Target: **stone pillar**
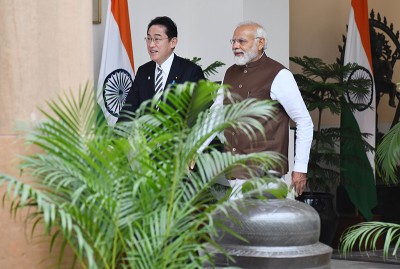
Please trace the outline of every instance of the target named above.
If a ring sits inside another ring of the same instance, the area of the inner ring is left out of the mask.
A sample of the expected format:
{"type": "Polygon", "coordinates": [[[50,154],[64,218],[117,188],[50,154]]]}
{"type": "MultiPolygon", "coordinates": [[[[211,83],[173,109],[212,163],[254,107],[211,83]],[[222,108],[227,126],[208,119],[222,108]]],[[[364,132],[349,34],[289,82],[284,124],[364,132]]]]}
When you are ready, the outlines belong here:
{"type": "MultiPolygon", "coordinates": [[[[92,1],[72,0],[45,0],[35,1],[13,0],[0,0],[0,159],[0,171],[8,174],[17,175],[15,157],[26,150],[18,139],[18,135],[15,129],[16,122],[23,122],[28,125],[42,117],[37,107],[45,107],[45,101],[53,98],[62,93],[70,90],[75,92],[88,81],[93,86],[92,1]]],[[[42,262],[48,258],[48,241],[38,244],[43,238],[30,240],[30,225],[26,226],[22,221],[25,214],[18,214],[15,220],[10,216],[9,209],[10,204],[6,202],[4,206],[0,206],[0,268],[11,268],[15,269],[24,268],[37,269],[46,268],[48,264],[42,262]]],[[[4,194],[4,185],[0,189],[0,196],[4,194]]],[[[52,262],[57,261],[55,256],[52,262]]]]}

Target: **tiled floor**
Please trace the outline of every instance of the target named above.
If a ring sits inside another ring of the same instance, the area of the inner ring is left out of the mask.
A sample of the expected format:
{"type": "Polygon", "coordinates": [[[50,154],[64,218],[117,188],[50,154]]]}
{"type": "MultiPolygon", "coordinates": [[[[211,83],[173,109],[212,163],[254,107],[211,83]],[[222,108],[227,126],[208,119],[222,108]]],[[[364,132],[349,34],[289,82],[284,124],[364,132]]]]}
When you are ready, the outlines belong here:
{"type": "Polygon", "coordinates": [[[335,249],[332,254],[331,269],[393,269],[400,269],[400,253],[398,253],[397,257],[391,255],[387,258],[385,263],[382,250],[378,250],[374,251],[364,252],[355,251],[348,255],[347,259],[343,259],[343,256],[335,249]]]}
{"type": "Polygon", "coordinates": [[[400,264],[394,264],[382,263],[370,262],[356,261],[344,260],[340,260],[332,259],[331,262],[331,269],[398,269],[400,268],[400,264]]]}

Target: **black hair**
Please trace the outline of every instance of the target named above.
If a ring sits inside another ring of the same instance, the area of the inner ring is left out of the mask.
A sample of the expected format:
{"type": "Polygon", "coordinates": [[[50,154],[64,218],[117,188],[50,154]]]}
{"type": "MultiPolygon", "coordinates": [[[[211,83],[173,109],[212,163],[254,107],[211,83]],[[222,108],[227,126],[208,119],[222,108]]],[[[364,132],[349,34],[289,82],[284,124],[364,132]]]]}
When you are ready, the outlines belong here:
{"type": "Polygon", "coordinates": [[[172,19],[166,16],[161,16],[153,19],[148,25],[147,32],[148,32],[151,26],[156,25],[161,25],[166,27],[166,35],[167,35],[169,39],[176,37],[177,37],[178,33],[177,31],[177,27],[174,21],[172,21],[172,19]]]}

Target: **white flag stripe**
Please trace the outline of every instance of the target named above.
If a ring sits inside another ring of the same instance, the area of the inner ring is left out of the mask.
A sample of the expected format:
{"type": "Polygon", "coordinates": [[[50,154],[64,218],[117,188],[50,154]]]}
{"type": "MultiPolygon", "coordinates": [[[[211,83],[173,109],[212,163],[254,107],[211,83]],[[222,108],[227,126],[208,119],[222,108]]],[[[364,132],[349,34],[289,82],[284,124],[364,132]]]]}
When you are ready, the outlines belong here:
{"type": "Polygon", "coordinates": [[[344,60],[344,65],[351,62],[355,62],[369,70],[372,75],[372,70],[370,65],[362,43],[360,33],[355,22],[353,9],[351,9],[347,35],[345,51],[344,60]]]}
{"type": "MultiPolygon", "coordinates": [[[[369,70],[371,74],[373,74],[371,65],[370,64],[362,42],[361,36],[355,20],[354,10],[352,5],[349,17],[348,29],[345,49],[344,64],[351,63],[356,63],[364,67],[369,70]]],[[[376,111],[375,113],[376,102],[375,93],[372,96],[372,101],[371,105],[372,109],[368,109],[363,111],[355,111],[354,115],[359,125],[360,129],[362,133],[368,133],[373,134],[366,140],[371,146],[375,147],[376,119],[376,111]]],[[[368,152],[367,155],[370,162],[372,168],[375,169],[374,158],[374,152],[368,152]]]]}

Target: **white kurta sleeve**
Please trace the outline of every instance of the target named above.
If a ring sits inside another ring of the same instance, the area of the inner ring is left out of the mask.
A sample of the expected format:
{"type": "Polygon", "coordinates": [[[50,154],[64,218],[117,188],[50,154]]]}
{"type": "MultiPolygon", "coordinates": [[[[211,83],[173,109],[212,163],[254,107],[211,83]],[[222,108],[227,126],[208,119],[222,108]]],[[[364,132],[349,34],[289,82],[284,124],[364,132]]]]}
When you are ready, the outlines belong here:
{"type": "Polygon", "coordinates": [[[275,78],[271,87],[271,99],[278,101],[283,107],[291,119],[296,123],[295,155],[293,171],[306,173],[307,171],[310,150],[313,137],[313,123],[308,110],[304,102],[296,82],[291,72],[286,69],[282,69],[275,78]]]}

